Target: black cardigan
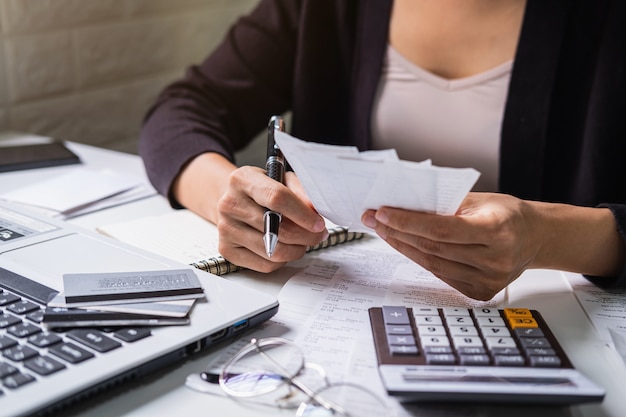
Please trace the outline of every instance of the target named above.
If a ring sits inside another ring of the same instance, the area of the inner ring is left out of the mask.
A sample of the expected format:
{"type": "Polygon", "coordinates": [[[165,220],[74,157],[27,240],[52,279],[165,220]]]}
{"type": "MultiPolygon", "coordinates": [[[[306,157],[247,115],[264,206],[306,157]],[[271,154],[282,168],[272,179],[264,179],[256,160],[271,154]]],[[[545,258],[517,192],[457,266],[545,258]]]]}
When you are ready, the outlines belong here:
{"type": "MultiPolygon", "coordinates": [[[[250,15],[242,18],[231,28],[222,44],[202,63],[189,69],[184,79],[169,86],[161,95],[147,116],[141,135],[139,150],[151,180],[160,193],[169,196],[172,204],[178,206],[169,194],[173,180],[188,160],[203,152],[218,152],[232,160],[234,151],[244,148],[255,135],[264,129],[271,115],[292,111],[292,133],[301,139],[368,148],[370,139],[370,115],[388,38],[388,29],[392,0],[263,0],[250,15]]],[[[501,135],[499,191],[526,199],[594,206],[605,204],[614,212],[622,236],[626,236],[626,125],[623,120],[626,107],[626,3],[621,0],[528,0],[520,38],[512,72],[501,135]]],[[[615,283],[626,287],[626,267],[615,283]]]]}

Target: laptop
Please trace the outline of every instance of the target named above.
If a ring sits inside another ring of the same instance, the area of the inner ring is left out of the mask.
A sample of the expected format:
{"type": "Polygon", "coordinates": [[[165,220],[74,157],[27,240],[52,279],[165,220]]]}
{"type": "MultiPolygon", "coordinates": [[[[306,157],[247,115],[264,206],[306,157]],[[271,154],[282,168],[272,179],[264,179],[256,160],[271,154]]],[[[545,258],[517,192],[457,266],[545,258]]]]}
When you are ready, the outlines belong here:
{"type": "Polygon", "coordinates": [[[0,201],[0,413],[4,416],[23,416],[52,414],[77,401],[126,381],[137,379],[151,372],[172,364],[265,321],[278,311],[278,302],[275,297],[193,268],[204,289],[206,297],[194,305],[188,325],[151,327],[95,329],[70,329],[60,332],[47,329],[41,322],[45,305],[51,296],[62,290],[63,275],[69,273],[93,273],[171,270],[190,267],[59,220],[46,217],[0,201]]]}

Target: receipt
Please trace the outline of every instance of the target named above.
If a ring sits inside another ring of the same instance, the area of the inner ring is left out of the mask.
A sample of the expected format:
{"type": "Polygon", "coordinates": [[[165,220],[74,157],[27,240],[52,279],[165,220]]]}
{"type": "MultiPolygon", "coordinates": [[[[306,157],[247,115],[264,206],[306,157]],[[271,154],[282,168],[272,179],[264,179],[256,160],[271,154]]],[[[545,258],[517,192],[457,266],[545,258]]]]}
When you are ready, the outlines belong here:
{"type": "Polygon", "coordinates": [[[480,173],[472,168],[453,168],[433,166],[430,160],[415,162],[400,160],[394,150],[369,151],[359,152],[356,147],[329,145],[303,141],[283,132],[276,131],[275,139],[286,159],[297,175],[313,205],[320,214],[336,224],[358,231],[370,231],[360,223],[361,214],[368,209],[376,209],[387,206],[446,215],[454,214],[467,194],[479,178],[480,173]]]}

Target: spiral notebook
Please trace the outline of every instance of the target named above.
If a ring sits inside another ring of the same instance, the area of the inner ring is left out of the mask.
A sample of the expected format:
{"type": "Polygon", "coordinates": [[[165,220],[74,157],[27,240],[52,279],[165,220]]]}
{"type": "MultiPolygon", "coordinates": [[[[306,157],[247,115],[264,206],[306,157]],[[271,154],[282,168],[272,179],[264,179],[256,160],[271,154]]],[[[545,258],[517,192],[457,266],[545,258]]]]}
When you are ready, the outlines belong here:
{"type": "MultiPolygon", "coordinates": [[[[230,262],[220,255],[218,249],[218,234],[216,226],[210,223],[187,209],[168,212],[162,215],[145,217],[125,222],[106,225],[96,228],[99,232],[129,244],[136,246],[216,275],[223,275],[243,269],[230,262]]],[[[326,248],[362,238],[366,233],[351,231],[346,228],[327,222],[329,237],[319,244],[308,248],[308,252],[326,248]]]]}

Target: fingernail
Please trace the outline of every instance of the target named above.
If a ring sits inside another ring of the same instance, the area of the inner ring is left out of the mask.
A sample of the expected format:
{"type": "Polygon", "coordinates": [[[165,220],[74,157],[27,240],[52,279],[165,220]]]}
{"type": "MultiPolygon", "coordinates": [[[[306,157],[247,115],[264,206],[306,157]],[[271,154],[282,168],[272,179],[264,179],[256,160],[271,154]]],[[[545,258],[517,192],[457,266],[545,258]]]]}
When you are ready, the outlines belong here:
{"type": "Polygon", "coordinates": [[[325,221],[322,219],[318,219],[314,225],[313,231],[316,232],[320,232],[326,228],[325,221]]]}
{"type": "Polygon", "coordinates": [[[377,223],[376,219],[373,216],[369,215],[365,215],[363,219],[363,224],[368,227],[373,228],[375,228],[377,224],[377,223]]]}
{"type": "Polygon", "coordinates": [[[377,211],[376,216],[376,220],[384,224],[387,224],[389,220],[389,218],[387,214],[383,211],[377,211]]]}

